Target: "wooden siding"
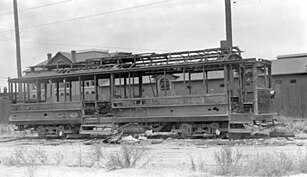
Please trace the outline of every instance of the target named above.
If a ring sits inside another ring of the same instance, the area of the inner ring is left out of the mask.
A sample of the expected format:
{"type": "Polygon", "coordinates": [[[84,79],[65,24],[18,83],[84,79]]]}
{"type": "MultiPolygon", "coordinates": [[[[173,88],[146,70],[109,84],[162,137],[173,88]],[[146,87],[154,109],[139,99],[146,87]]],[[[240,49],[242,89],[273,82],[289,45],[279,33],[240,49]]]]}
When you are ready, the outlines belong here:
{"type": "Polygon", "coordinates": [[[9,122],[10,106],[10,104],[8,100],[6,99],[0,99],[0,124],[4,124],[9,122]]]}
{"type": "Polygon", "coordinates": [[[273,87],[276,91],[276,95],[274,100],[273,101],[274,109],[279,115],[296,118],[307,118],[307,76],[305,75],[286,75],[282,76],[274,76],[273,79],[273,87]]]}

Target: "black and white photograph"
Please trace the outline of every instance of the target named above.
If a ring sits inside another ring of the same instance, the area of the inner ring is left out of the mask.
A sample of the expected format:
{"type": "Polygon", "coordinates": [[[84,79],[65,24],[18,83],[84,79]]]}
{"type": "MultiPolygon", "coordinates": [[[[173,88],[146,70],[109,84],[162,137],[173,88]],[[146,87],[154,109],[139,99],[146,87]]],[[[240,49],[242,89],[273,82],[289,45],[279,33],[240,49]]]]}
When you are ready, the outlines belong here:
{"type": "Polygon", "coordinates": [[[307,175],[307,0],[0,0],[0,177],[207,177],[240,176],[274,177],[278,176],[303,177],[307,175]]]}

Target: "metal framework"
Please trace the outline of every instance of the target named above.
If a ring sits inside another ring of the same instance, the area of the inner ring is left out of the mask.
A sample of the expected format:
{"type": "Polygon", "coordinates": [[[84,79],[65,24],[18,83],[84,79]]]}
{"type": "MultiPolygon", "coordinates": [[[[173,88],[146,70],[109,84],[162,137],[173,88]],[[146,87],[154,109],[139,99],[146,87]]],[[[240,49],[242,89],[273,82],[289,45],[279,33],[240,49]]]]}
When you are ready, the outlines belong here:
{"type": "MultiPolygon", "coordinates": [[[[71,133],[75,132],[84,133],[97,133],[109,125],[114,129],[120,129],[131,123],[137,124],[140,132],[150,129],[157,131],[170,131],[191,136],[201,135],[205,133],[213,134],[217,131],[227,133],[250,133],[252,129],[246,129],[246,124],[254,125],[256,121],[265,122],[272,121],[270,94],[271,86],[271,61],[259,59],[242,59],[240,48],[234,47],[230,49],[218,48],[158,54],[153,53],[141,54],[120,53],[116,56],[89,60],[82,62],[58,65],[47,65],[30,67],[30,71],[23,77],[9,80],[10,99],[13,103],[10,121],[23,127],[36,127],[43,135],[50,131],[56,134],[60,132],[71,133]],[[219,74],[220,78],[210,78],[211,73],[219,74]],[[22,85],[22,92],[18,94],[17,85],[22,85]],[[88,94],[90,87],[92,95],[88,94]],[[90,81],[92,86],[86,85],[90,81]],[[32,95],[35,90],[35,99],[32,95]],[[193,79],[196,75],[199,79],[193,79]],[[220,85],[216,86],[217,80],[220,85]]],[[[129,127],[130,131],[136,129],[129,127]]]]}

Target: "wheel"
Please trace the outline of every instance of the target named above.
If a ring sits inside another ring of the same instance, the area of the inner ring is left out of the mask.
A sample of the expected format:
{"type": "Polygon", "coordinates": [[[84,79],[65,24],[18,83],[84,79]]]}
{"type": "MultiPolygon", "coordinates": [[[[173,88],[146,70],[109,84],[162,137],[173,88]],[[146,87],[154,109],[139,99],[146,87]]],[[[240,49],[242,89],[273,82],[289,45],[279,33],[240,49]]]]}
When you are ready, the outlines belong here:
{"type": "Polygon", "coordinates": [[[57,135],[62,138],[65,138],[66,136],[64,126],[58,126],[57,129],[57,135]]]}

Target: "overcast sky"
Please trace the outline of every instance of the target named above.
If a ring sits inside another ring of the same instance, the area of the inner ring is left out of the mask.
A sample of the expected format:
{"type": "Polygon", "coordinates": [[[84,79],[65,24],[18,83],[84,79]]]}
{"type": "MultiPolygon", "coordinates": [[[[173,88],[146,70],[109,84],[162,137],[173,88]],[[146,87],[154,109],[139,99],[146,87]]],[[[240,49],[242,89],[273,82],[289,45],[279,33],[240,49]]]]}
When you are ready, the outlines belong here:
{"type": "MultiPolygon", "coordinates": [[[[112,52],[117,51],[124,51],[137,53],[150,52],[164,52],[186,50],[192,50],[219,47],[219,41],[225,39],[224,0],[171,0],[167,1],[159,0],[67,0],[63,3],[53,4],[64,0],[18,0],[18,6],[19,10],[50,4],[52,5],[19,12],[19,17],[21,44],[22,67],[32,66],[46,59],[46,53],[55,54],[59,51],[64,51],[92,49],[107,49],[112,52]],[[55,23],[42,26],[41,24],[97,14],[110,11],[114,12],[61,23],[55,23]],[[141,6],[149,3],[162,2],[153,5],[141,6]],[[130,7],[143,6],[136,8],[130,7]]],[[[299,53],[307,53],[307,0],[232,0],[233,43],[245,51],[243,57],[253,57],[271,59],[276,59],[276,55],[299,53]]],[[[13,10],[12,0],[0,0],[0,8],[0,87],[6,85],[6,77],[16,77],[16,66],[14,28],[13,14],[2,14],[13,10]]]]}

